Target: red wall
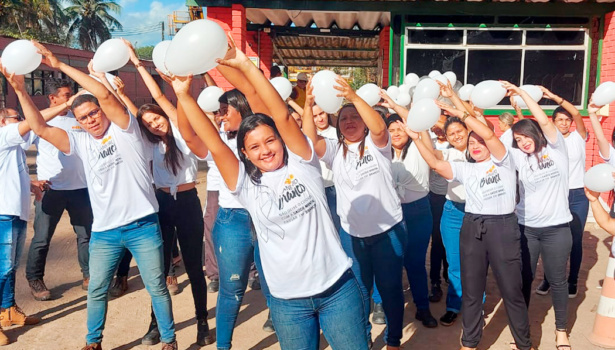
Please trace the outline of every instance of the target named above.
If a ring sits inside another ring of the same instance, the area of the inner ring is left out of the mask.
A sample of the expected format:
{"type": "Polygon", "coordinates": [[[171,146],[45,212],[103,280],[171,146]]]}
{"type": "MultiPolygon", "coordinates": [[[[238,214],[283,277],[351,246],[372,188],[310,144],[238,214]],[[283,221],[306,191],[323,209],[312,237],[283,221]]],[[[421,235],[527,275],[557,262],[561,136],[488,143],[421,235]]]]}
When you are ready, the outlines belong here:
{"type": "Polygon", "coordinates": [[[390,56],[389,58],[390,50],[389,51],[390,43],[390,27],[388,26],[383,28],[380,34],[379,39],[379,55],[382,62],[382,75],[381,86],[389,86],[389,62],[390,56]]]}

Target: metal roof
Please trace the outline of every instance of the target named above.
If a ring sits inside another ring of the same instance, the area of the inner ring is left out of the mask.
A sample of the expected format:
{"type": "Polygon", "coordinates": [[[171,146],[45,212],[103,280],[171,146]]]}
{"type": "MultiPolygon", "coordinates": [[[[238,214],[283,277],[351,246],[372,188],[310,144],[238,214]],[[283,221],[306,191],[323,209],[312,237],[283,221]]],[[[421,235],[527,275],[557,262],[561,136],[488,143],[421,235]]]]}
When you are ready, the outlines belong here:
{"type": "Polygon", "coordinates": [[[307,27],[314,24],[319,28],[329,28],[335,23],[338,28],[345,29],[351,29],[358,25],[358,29],[371,30],[377,27],[382,28],[389,25],[391,16],[389,12],[363,11],[320,11],[298,10],[270,9],[254,8],[246,8],[246,16],[249,21],[256,24],[264,24],[268,22],[278,26],[284,26],[293,24],[297,27],[307,27]]]}

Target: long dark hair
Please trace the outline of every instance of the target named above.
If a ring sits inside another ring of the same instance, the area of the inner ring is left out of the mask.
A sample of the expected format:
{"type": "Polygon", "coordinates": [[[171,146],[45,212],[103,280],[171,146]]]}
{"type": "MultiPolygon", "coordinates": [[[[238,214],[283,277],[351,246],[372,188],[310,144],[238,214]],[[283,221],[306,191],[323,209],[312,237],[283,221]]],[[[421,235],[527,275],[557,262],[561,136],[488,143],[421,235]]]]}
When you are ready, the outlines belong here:
{"type": "MultiPolygon", "coordinates": [[[[342,146],[344,160],[347,154],[348,147],[344,141],[344,137],[339,126],[341,118],[342,112],[346,109],[352,108],[356,110],[356,107],[352,104],[344,104],[338,112],[338,116],[337,121],[336,130],[339,144],[342,146]]],[[[359,155],[361,159],[364,155],[365,143],[365,138],[370,131],[365,127],[364,135],[359,145],[359,155]]]]}
{"type": "Polygon", "coordinates": [[[152,143],[156,144],[160,142],[165,142],[167,149],[164,158],[166,167],[172,171],[176,176],[180,166],[180,160],[183,160],[183,156],[184,156],[177,146],[169,118],[163,110],[162,108],[154,104],[144,104],[139,109],[136,117],[141,130],[147,139],[152,143]],[[152,113],[157,114],[165,118],[169,124],[165,140],[162,136],[155,135],[147,128],[143,120],[143,115],[146,113],[152,113]]]}
{"type": "Polygon", "coordinates": [[[223,93],[220,97],[218,102],[231,106],[237,110],[240,114],[243,120],[244,119],[249,116],[254,115],[250,107],[246,97],[240,91],[236,89],[232,89],[223,93]]]}
{"type": "MultiPolygon", "coordinates": [[[[386,122],[387,128],[389,128],[391,124],[392,124],[397,121],[404,123],[401,117],[397,114],[391,114],[388,118],[386,122]]],[[[411,144],[412,144],[412,140],[409,136],[407,141],[406,144],[402,147],[401,156],[401,160],[405,160],[406,155],[407,157],[408,150],[411,144]]],[[[392,147],[393,154],[395,154],[395,150],[392,145],[391,149],[392,147]]]]}
{"type": "MultiPolygon", "coordinates": [[[[535,145],[535,148],[532,154],[537,156],[537,155],[543,148],[547,146],[547,141],[537,121],[530,119],[523,119],[516,123],[511,127],[513,134],[518,134],[532,139],[535,145]]],[[[518,144],[514,138],[512,147],[518,149],[519,149],[518,144]]]]}
{"type": "Polygon", "coordinates": [[[288,163],[288,152],[280,134],[272,118],[264,114],[256,113],[243,119],[239,127],[237,134],[237,146],[239,158],[243,163],[248,174],[251,180],[254,184],[260,184],[260,180],[262,176],[262,172],[246,157],[243,151],[245,150],[245,138],[248,132],[252,131],[257,127],[263,125],[270,127],[273,131],[275,136],[279,139],[282,144],[284,150],[283,161],[285,165],[288,163]]]}

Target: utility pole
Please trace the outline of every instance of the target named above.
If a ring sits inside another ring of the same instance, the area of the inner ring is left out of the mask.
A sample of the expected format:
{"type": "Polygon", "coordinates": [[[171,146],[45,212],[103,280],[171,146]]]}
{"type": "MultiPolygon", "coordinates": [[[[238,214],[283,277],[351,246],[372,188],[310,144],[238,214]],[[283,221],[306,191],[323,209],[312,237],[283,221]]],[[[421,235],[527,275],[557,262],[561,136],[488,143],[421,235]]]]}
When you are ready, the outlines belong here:
{"type": "Polygon", "coordinates": [[[161,41],[164,41],[165,40],[164,29],[164,21],[162,21],[160,22],[161,28],[161,41]]]}

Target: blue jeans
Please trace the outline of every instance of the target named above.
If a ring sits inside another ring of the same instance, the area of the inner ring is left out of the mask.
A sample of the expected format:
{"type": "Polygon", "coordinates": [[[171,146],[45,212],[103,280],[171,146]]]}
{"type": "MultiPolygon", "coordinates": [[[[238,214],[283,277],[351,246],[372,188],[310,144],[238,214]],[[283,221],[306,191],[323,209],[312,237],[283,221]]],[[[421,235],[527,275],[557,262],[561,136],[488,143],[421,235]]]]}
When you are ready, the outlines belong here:
{"type": "Polygon", "coordinates": [[[577,284],[583,253],[582,241],[583,237],[584,229],[587,219],[589,207],[589,202],[584,192],[584,188],[569,189],[569,208],[573,217],[570,227],[572,235],[572,248],[570,256],[570,270],[568,280],[568,284],[577,284]]]}
{"type": "Polygon", "coordinates": [[[0,289],[2,294],[0,304],[3,309],[9,308],[15,305],[15,275],[24,246],[26,237],[26,221],[21,220],[18,216],[8,215],[0,215],[0,289]]]}
{"type": "Polygon", "coordinates": [[[365,316],[363,306],[363,299],[358,282],[351,270],[347,270],[336,283],[327,290],[311,297],[292,299],[281,299],[271,296],[271,315],[276,328],[276,333],[282,350],[319,350],[320,331],[321,327],[325,338],[332,348],[338,350],[368,350],[368,345],[365,330],[365,316]]]}
{"type": "Polygon", "coordinates": [[[338,232],[341,230],[340,216],[337,213],[337,206],[336,191],[335,186],[325,187],[325,192],[327,201],[330,211],[333,222],[338,232]]]}
{"type": "Polygon", "coordinates": [[[447,311],[452,311],[456,313],[460,313],[462,302],[462,289],[460,259],[460,232],[465,212],[465,203],[459,203],[447,200],[444,206],[441,223],[441,230],[442,240],[445,248],[447,261],[449,265],[448,272],[449,283],[446,303],[447,307],[447,311]]]}
{"type": "Polygon", "coordinates": [[[88,333],[85,340],[88,344],[101,342],[106,317],[107,303],[107,292],[113,276],[126,248],[134,256],[144,284],[152,300],[152,307],[157,320],[162,343],[172,343],[175,339],[175,328],[173,319],[171,299],[166,284],[163,259],[163,244],[157,214],[152,214],[125,225],[105,231],[92,232],[89,248],[90,258],[90,278],[87,303],[87,323],[88,333]]]}
{"type": "Polygon", "coordinates": [[[250,216],[246,209],[220,207],[218,211],[212,232],[212,237],[219,269],[219,281],[220,285],[216,309],[216,333],[217,349],[230,349],[234,327],[248,282],[251,263],[254,261],[259,272],[262,291],[269,304],[269,292],[262,269],[257,241],[252,232],[250,216]]]}
{"type": "Polygon", "coordinates": [[[358,279],[362,294],[365,317],[365,326],[367,338],[371,339],[371,324],[369,320],[370,303],[369,299],[374,280],[382,296],[382,303],[387,323],[385,334],[385,343],[390,346],[400,346],[401,341],[404,306],[404,300],[401,275],[403,267],[404,250],[407,243],[407,233],[405,223],[402,221],[389,230],[374,236],[360,238],[351,236],[343,229],[339,230],[342,246],[348,256],[353,259],[352,271],[358,279]]]}

